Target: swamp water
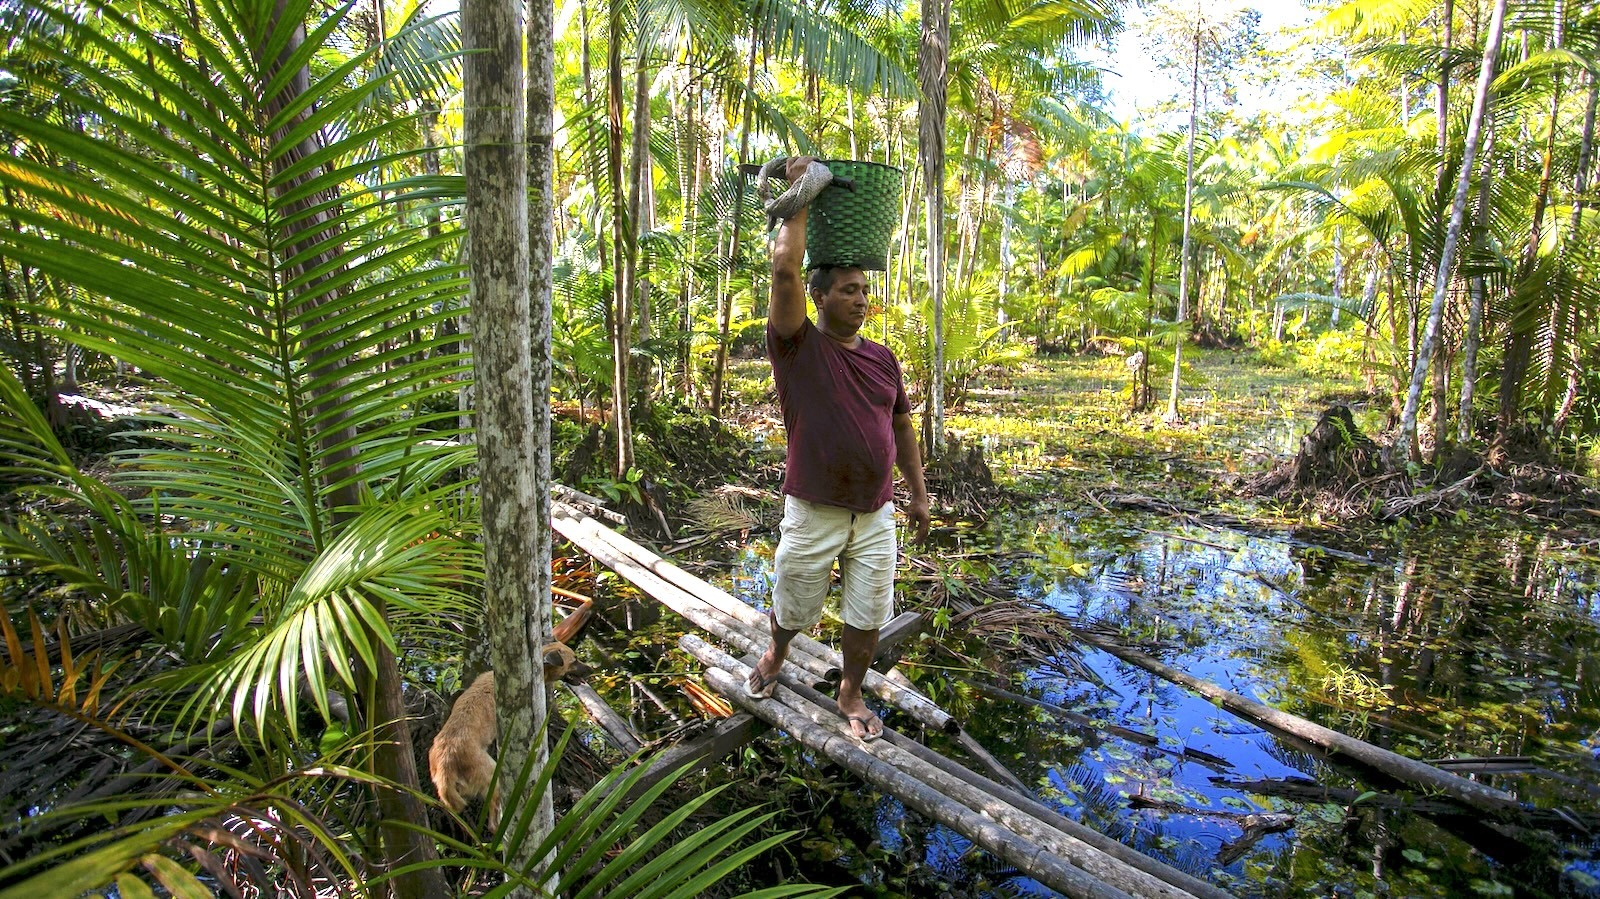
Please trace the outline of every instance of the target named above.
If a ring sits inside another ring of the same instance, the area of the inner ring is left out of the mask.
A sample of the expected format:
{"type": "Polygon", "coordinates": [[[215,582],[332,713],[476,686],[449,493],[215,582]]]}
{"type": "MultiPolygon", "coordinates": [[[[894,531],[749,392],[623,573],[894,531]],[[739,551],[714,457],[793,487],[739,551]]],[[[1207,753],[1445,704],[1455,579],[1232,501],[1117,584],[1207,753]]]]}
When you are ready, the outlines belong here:
{"type": "MultiPolygon", "coordinates": [[[[1141,514],[1064,515],[1057,512],[999,518],[977,531],[946,537],[945,558],[993,554],[1010,589],[1079,623],[1097,622],[1122,629],[1125,641],[1160,645],[1152,654],[1189,674],[1359,738],[1417,758],[1514,757],[1513,768],[1538,771],[1484,776],[1536,806],[1594,814],[1600,805],[1600,561],[1589,551],[1528,530],[1395,529],[1373,536],[1358,550],[1182,524],[1141,514]]],[[[988,670],[953,670],[933,653],[914,653],[907,671],[967,723],[968,730],[1063,813],[1244,896],[1425,896],[1600,895],[1595,840],[1530,839],[1528,849],[1460,813],[1432,819],[1393,807],[1378,781],[1297,748],[1197,696],[1104,653],[1084,647],[1065,658],[1018,669],[1003,655],[984,660],[988,670]],[[1158,736],[1156,748],[1061,723],[1044,709],[959,689],[961,677],[978,678],[1083,715],[1158,736]],[[1292,814],[1290,830],[1265,836],[1219,867],[1218,853],[1240,836],[1248,813],[1292,814]],[[1292,777],[1339,791],[1329,801],[1273,798],[1223,782],[1283,781],[1292,777]],[[1101,683],[1069,675],[1081,661],[1101,683]],[[1185,748],[1221,758],[1227,765],[1183,754],[1185,748]]],[[[907,833],[905,811],[889,796],[870,811],[882,851],[921,854],[920,865],[955,886],[952,896],[1052,895],[941,827],[907,833]]],[[[769,596],[771,544],[755,543],[741,551],[727,587],[763,609],[769,596]]],[[[862,895],[901,895],[888,887],[862,895]]]]}

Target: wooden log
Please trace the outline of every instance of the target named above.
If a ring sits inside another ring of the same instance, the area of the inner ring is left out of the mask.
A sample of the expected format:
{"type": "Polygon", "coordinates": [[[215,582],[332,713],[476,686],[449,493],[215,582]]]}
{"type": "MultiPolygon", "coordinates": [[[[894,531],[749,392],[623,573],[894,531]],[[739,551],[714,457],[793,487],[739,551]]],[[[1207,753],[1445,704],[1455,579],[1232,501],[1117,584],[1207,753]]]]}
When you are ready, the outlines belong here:
{"type": "Polygon", "coordinates": [[[893,619],[879,631],[878,640],[871,666],[876,672],[885,673],[897,663],[902,651],[899,644],[918,635],[923,630],[923,619],[921,613],[905,612],[893,619]]]}
{"type": "MultiPolygon", "coordinates": [[[[909,737],[887,728],[883,738],[931,766],[960,779],[979,789],[998,796],[1058,830],[1104,853],[1200,899],[1234,899],[1233,895],[1195,876],[1166,864],[1067,817],[1034,798],[1026,788],[1019,790],[973,771],[909,737]]],[[[803,698],[826,708],[826,697],[802,685],[789,684],[790,689],[803,698]]]]}
{"type": "Polygon", "coordinates": [[[1146,654],[1129,648],[1101,635],[1079,628],[1072,631],[1086,642],[1120,659],[1189,689],[1262,727],[1306,742],[1322,750],[1343,755],[1410,786],[1436,792],[1477,810],[1498,818],[1523,815],[1525,810],[1521,802],[1509,793],[1462,778],[1421,762],[1373,745],[1247,698],[1173,668],[1146,654]]]}
{"type": "Polygon", "coordinates": [[[1027,785],[995,756],[989,752],[973,737],[965,731],[954,736],[957,742],[967,754],[971,758],[984,768],[989,777],[1019,792],[1027,792],[1027,785]]]}
{"type": "MultiPolygon", "coordinates": [[[[615,530],[585,518],[579,510],[559,504],[552,504],[553,527],[570,541],[587,549],[589,544],[600,543],[645,569],[662,582],[671,585],[706,606],[761,635],[771,634],[768,616],[728,593],[704,581],[615,530]]],[[[837,682],[842,661],[831,649],[801,633],[791,643],[790,656],[810,655],[825,663],[826,679],[837,682]]],[[[809,670],[816,670],[816,665],[798,662],[809,670]]]]}
{"type": "MultiPolygon", "coordinates": [[[[1099,899],[1126,899],[1130,895],[1098,879],[1059,856],[964,805],[954,801],[929,784],[868,752],[862,743],[836,729],[825,728],[788,704],[805,702],[789,690],[781,701],[770,700],[754,701],[743,695],[742,684],[748,670],[726,654],[719,654],[736,667],[733,671],[714,666],[706,671],[707,682],[743,708],[796,738],[803,746],[828,757],[920,813],[947,826],[1042,883],[1069,896],[1099,899]]],[[[685,635],[679,645],[694,641],[707,650],[713,648],[692,635],[685,635]]],[[[818,716],[827,712],[813,706],[818,716]]]]}
{"type": "Polygon", "coordinates": [[[629,799],[640,795],[663,779],[687,767],[701,767],[737,750],[768,729],[767,724],[746,712],[741,712],[720,721],[702,735],[683,742],[658,754],[649,762],[647,771],[639,776],[629,794],[629,799]]]}
{"type": "Polygon", "coordinates": [[[617,524],[625,525],[627,521],[626,517],[606,507],[604,500],[561,484],[551,484],[552,498],[557,502],[564,502],[576,510],[581,510],[598,518],[604,518],[617,524]]]}
{"type": "Polygon", "coordinates": [[[626,720],[607,704],[592,687],[586,684],[563,683],[578,701],[588,717],[598,726],[613,746],[626,755],[632,755],[640,750],[641,742],[626,720]]]}
{"type": "MultiPolygon", "coordinates": [[[[622,536],[567,507],[553,503],[552,523],[558,532],[673,611],[744,652],[763,652],[770,637],[765,616],[729,595],[701,581],[622,536]],[[704,597],[717,594],[727,598],[714,607],[704,597]],[[743,609],[739,614],[729,611],[735,607],[743,609]],[[749,623],[759,621],[759,631],[749,623]],[[625,541],[628,545],[626,552],[620,544],[625,541]]],[[[906,683],[895,682],[869,669],[862,688],[885,700],[925,726],[951,734],[959,733],[960,723],[906,683]]],[[[837,652],[801,634],[792,642],[789,660],[814,674],[836,669],[843,662],[837,652]]]]}

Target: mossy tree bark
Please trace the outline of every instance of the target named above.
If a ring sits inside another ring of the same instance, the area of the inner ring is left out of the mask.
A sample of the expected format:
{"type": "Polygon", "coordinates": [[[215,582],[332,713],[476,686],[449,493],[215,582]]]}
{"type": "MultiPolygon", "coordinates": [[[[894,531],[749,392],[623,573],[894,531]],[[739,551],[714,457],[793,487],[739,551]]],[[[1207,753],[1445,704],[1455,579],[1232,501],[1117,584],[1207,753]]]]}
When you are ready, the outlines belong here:
{"type": "MultiPolygon", "coordinates": [[[[508,816],[524,815],[523,796],[509,787],[527,766],[541,766],[547,753],[540,735],[547,714],[539,645],[548,626],[548,528],[539,511],[548,504],[548,437],[539,440],[539,428],[548,429],[548,412],[536,417],[534,397],[548,394],[548,349],[544,351],[543,383],[533,361],[535,320],[530,309],[530,282],[537,280],[530,263],[529,156],[527,148],[529,103],[522,54],[522,6],[519,0],[467,0],[462,4],[465,173],[470,292],[473,317],[476,415],[485,570],[486,619],[496,690],[501,792],[508,816]]],[[[505,849],[509,865],[535,873],[540,861],[532,853],[553,825],[547,796],[542,798],[524,838],[505,849]]],[[[548,313],[544,314],[540,342],[548,346],[548,313]]],[[[548,225],[548,193],[542,199],[541,223],[548,225]]],[[[536,893],[524,886],[511,894],[530,897],[536,893]]]]}

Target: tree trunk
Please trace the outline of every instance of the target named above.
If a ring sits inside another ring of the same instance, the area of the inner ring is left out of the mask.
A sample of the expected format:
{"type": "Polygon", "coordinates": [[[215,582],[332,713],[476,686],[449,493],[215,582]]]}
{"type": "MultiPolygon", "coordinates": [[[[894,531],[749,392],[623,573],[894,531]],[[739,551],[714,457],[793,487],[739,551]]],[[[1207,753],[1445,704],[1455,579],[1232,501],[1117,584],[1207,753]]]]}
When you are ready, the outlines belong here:
{"type": "Polygon", "coordinates": [[[1011,235],[1013,216],[1012,208],[1016,202],[1016,186],[1014,181],[1007,176],[1004,186],[1001,203],[1001,214],[999,250],[1000,269],[998,286],[997,325],[1004,325],[1007,321],[1005,306],[1009,290],[1009,275],[1014,262],[1011,246],[1011,235]]]}
{"type": "MultiPolygon", "coordinates": [[[[1449,150],[1448,131],[1449,93],[1451,69],[1450,54],[1453,44],[1454,0],[1445,0],[1440,17],[1441,44],[1442,48],[1436,99],[1437,147],[1441,162],[1436,191],[1441,203],[1448,185],[1447,170],[1443,163],[1449,150]]],[[[1442,334],[1438,337],[1437,358],[1432,367],[1433,397],[1432,449],[1435,462],[1442,458],[1448,444],[1448,425],[1449,345],[1442,334]]]]}
{"type": "Polygon", "coordinates": [[[630,374],[632,338],[631,278],[634,249],[626,205],[627,188],[622,175],[623,74],[622,69],[623,3],[613,2],[609,5],[607,79],[607,171],[611,195],[612,266],[611,339],[613,378],[611,404],[616,451],[613,461],[613,477],[622,479],[633,465],[630,374]]]}
{"type": "Polygon", "coordinates": [[[933,313],[932,354],[927,412],[924,419],[924,447],[931,458],[940,458],[944,450],[944,291],[945,287],[944,194],[946,91],[950,22],[950,0],[921,0],[922,23],[919,62],[921,97],[919,105],[919,163],[923,169],[927,222],[927,267],[933,313]]]}
{"type": "Polygon", "coordinates": [[[1341,313],[1341,287],[1343,280],[1344,264],[1341,239],[1342,235],[1342,229],[1336,227],[1333,236],[1333,266],[1331,288],[1331,292],[1334,302],[1331,308],[1330,321],[1330,328],[1335,330],[1339,329],[1341,313]]]}
{"type": "MultiPolygon", "coordinates": [[[[516,677],[496,678],[497,705],[500,709],[500,759],[508,775],[523,770],[541,771],[549,762],[548,742],[540,738],[550,720],[542,661],[542,646],[551,639],[551,408],[553,302],[555,130],[554,31],[555,9],[553,0],[529,0],[527,7],[527,219],[529,375],[526,379],[530,414],[527,439],[518,446],[531,452],[527,476],[532,491],[518,496],[511,528],[499,537],[527,556],[517,555],[502,586],[506,593],[497,624],[494,604],[489,607],[496,670],[515,671],[516,677]],[[499,690],[516,690],[517,696],[500,696],[499,690]]],[[[507,854],[518,867],[545,865],[545,859],[532,859],[531,852],[554,828],[552,797],[547,790],[539,796],[526,839],[507,854]]]]}
{"type": "MultiPolygon", "coordinates": [[[[723,282],[724,286],[718,293],[717,317],[718,323],[718,341],[715,367],[713,371],[711,395],[711,410],[714,417],[721,417],[730,338],[733,299],[727,282],[723,282]]],[[[752,23],[751,40],[747,61],[747,75],[737,163],[742,164],[748,162],[749,143],[753,114],[758,38],[756,24],[752,23]]],[[[740,240],[747,178],[737,175],[729,268],[736,264],[740,240]]]]}
{"type": "Polygon", "coordinates": [[[1180,282],[1176,322],[1179,326],[1174,346],[1174,358],[1166,420],[1172,422],[1180,421],[1179,398],[1182,349],[1185,339],[1182,328],[1188,318],[1188,294],[1190,270],[1191,221],[1192,217],[1194,176],[1194,157],[1196,137],[1198,105],[1198,78],[1201,44],[1201,36],[1198,26],[1194,35],[1191,80],[1191,100],[1187,140],[1185,193],[1180,261],[1180,282]]]}
{"type": "MultiPolygon", "coordinates": [[[[376,739],[372,771],[398,788],[376,790],[379,835],[388,869],[435,860],[433,843],[414,829],[428,820],[417,794],[419,787],[414,751],[401,691],[401,677],[396,656],[376,634],[369,634],[376,667],[357,666],[358,687],[365,706],[363,718],[376,739]]],[[[287,260],[286,283],[301,283],[296,312],[321,318],[320,309],[339,300],[341,272],[326,265],[342,253],[338,219],[325,209],[338,201],[336,191],[325,188],[285,204],[285,228],[281,248],[287,260]]],[[[308,354],[306,384],[321,384],[307,400],[313,415],[330,417],[321,444],[327,461],[321,475],[326,485],[335,485],[327,497],[335,530],[358,506],[362,493],[353,426],[340,426],[335,409],[343,402],[346,385],[336,374],[345,361],[343,345],[331,345],[308,354]]],[[[273,164],[280,179],[274,189],[279,197],[299,194],[321,174],[317,167],[285,177],[321,150],[320,136],[310,133],[293,146],[281,146],[273,164]]],[[[283,65],[297,54],[305,38],[303,23],[285,23],[286,0],[278,0],[256,53],[264,54],[285,27],[293,31],[274,59],[258,58],[270,82],[280,80],[283,65]]],[[[444,894],[444,880],[437,870],[425,868],[394,877],[392,891],[396,899],[425,899],[444,894]]],[[[310,71],[303,64],[289,76],[276,96],[266,98],[265,118],[270,119],[293,107],[309,89],[310,71]]],[[[302,116],[295,116],[271,137],[280,145],[294,131],[302,116]]],[[[386,618],[386,606],[378,596],[373,604],[386,618]]],[[[327,545],[330,534],[315,535],[318,545],[327,545]]]]}
{"type": "Polygon", "coordinates": [[[1448,106],[1451,66],[1450,62],[1453,34],[1454,0],[1444,0],[1441,18],[1441,42],[1442,48],[1436,101],[1437,137],[1436,143],[1440,162],[1436,190],[1441,203],[1448,187],[1447,169],[1444,163],[1448,156],[1448,106]]]}
{"type": "MultiPolygon", "coordinates": [[[[513,818],[523,814],[522,796],[509,788],[527,763],[537,764],[542,749],[535,737],[545,717],[542,667],[534,665],[541,638],[537,570],[540,489],[549,493],[537,474],[541,452],[548,467],[548,434],[537,437],[534,410],[530,283],[548,283],[548,269],[530,270],[531,227],[548,243],[548,194],[538,200],[544,212],[537,224],[531,223],[528,195],[527,115],[539,102],[524,92],[521,4],[515,0],[467,0],[462,7],[463,47],[469,50],[463,64],[465,209],[463,223],[468,238],[474,362],[485,575],[485,603],[491,667],[495,672],[501,793],[513,818]]],[[[523,871],[538,865],[529,853],[552,824],[546,799],[526,840],[507,848],[508,862],[523,871]]],[[[539,40],[530,21],[528,39],[539,40]]],[[[549,339],[546,324],[540,342],[549,339]]],[[[549,122],[542,137],[549,141],[549,122]]]]}
{"type": "Polygon", "coordinates": [[[1396,450],[1407,452],[1407,458],[1420,462],[1417,440],[1417,416],[1422,388],[1440,328],[1443,308],[1449,288],[1476,156],[1483,123],[1486,119],[1497,56],[1502,38],[1506,0],[1497,0],[1483,57],[1474,105],[1467,131],[1462,163],[1435,282],[1432,302],[1425,330],[1420,341],[1396,440],[1396,450]]]}
{"type": "MultiPolygon", "coordinates": [[[[1551,355],[1544,402],[1545,408],[1558,408],[1553,432],[1559,435],[1564,428],[1566,417],[1562,410],[1570,411],[1570,402],[1563,401],[1558,405],[1556,394],[1564,381],[1570,397],[1577,388],[1581,366],[1578,356],[1579,342],[1574,338],[1577,330],[1579,301],[1576,293],[1578,286],[1577,279],[1568,279],[1568,289],[1557,297],[1550,324],[1552,338],[1551,355]]],[[[1590,73],[1588,95],[1578,159],[1573,181],[1573,208],[1565,241],[1570,245],[1576,241],[1586,203],[1586,193],[1592,161],[1597,105],[1600,100],[1600,82],[1590,73]]]]}
{"type": "MultiPolygon", "coordinates": [[[[641,49],[638,54],[635,84],[632,143],[629,167],[629,211],[630,233],[633,250],[629,257],[629,272],[627,280],[632,288],[632,302],[638,329],[637,340],[648,343],[652,333],[651,284],[641,271],[638,250],[639,240],[654,227],[653,169],[649,145],[651,122],[649,67],[641,49]]],[[[637,401],[641,408],[648,406],[652,392],[653,364],[648,356],[641,356],[633,373],[637,380],[637,401]]]]}
{"type": "MultiPolygon", "coordinates": [[[[1469,282],[1469,315],[1463,342],[1463,365],[1458,418],[1457,443],[1464,444],[1471,440],[1475,432],[1473,410],[1486,291],[1485,278],[1480,274],[1473,276],[1469,282]]],[[[1486,123],[1486,130],[1477,210],[1476,239],[1480,243],[1485,240],[1491,194],[1493,166],[1493,149],[1496,132],[1491,121],[1486,123]]]]}

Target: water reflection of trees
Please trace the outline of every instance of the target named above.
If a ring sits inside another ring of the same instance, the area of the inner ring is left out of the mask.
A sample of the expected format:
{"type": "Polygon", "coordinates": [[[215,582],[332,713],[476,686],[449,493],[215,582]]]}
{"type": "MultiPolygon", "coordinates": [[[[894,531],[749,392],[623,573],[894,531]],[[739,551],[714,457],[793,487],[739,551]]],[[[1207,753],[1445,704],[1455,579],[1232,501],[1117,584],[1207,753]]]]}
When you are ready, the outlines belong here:
{"type": "MultiPolygon", "coordinates": [[[[1600,680],[1586,661],[1600,646],[1600,630],[1588,612],[1594,601],[1593,572],[1576,564],[1569,552],[1548,537],[1523,534],[1465,535],[1431,530],[1404,543],[1395,563],[1358,572],[1350,563],[1296,550],[1302,571],[1301,597],[1307,605],[1330,614],[1303,618],[1286,638],[1285,670],[1303,715],[1335,727],[1364,722],[1368,739],[1381,745],[1411,743],[1425,755],[1531,755],[1550,767],[1588,766],[1575,746],[1600,725],[1600,680]],[[1358,690],[1362,678],[1377,687],[1377,694],[1358,690]],[[1327,674],[1337,669],[1353,674],[1342,681],[1327,674]]],[[[1522,785],[1529,799],[1559,800],[1568,790],[1535,781],[1522,785]]]]}

